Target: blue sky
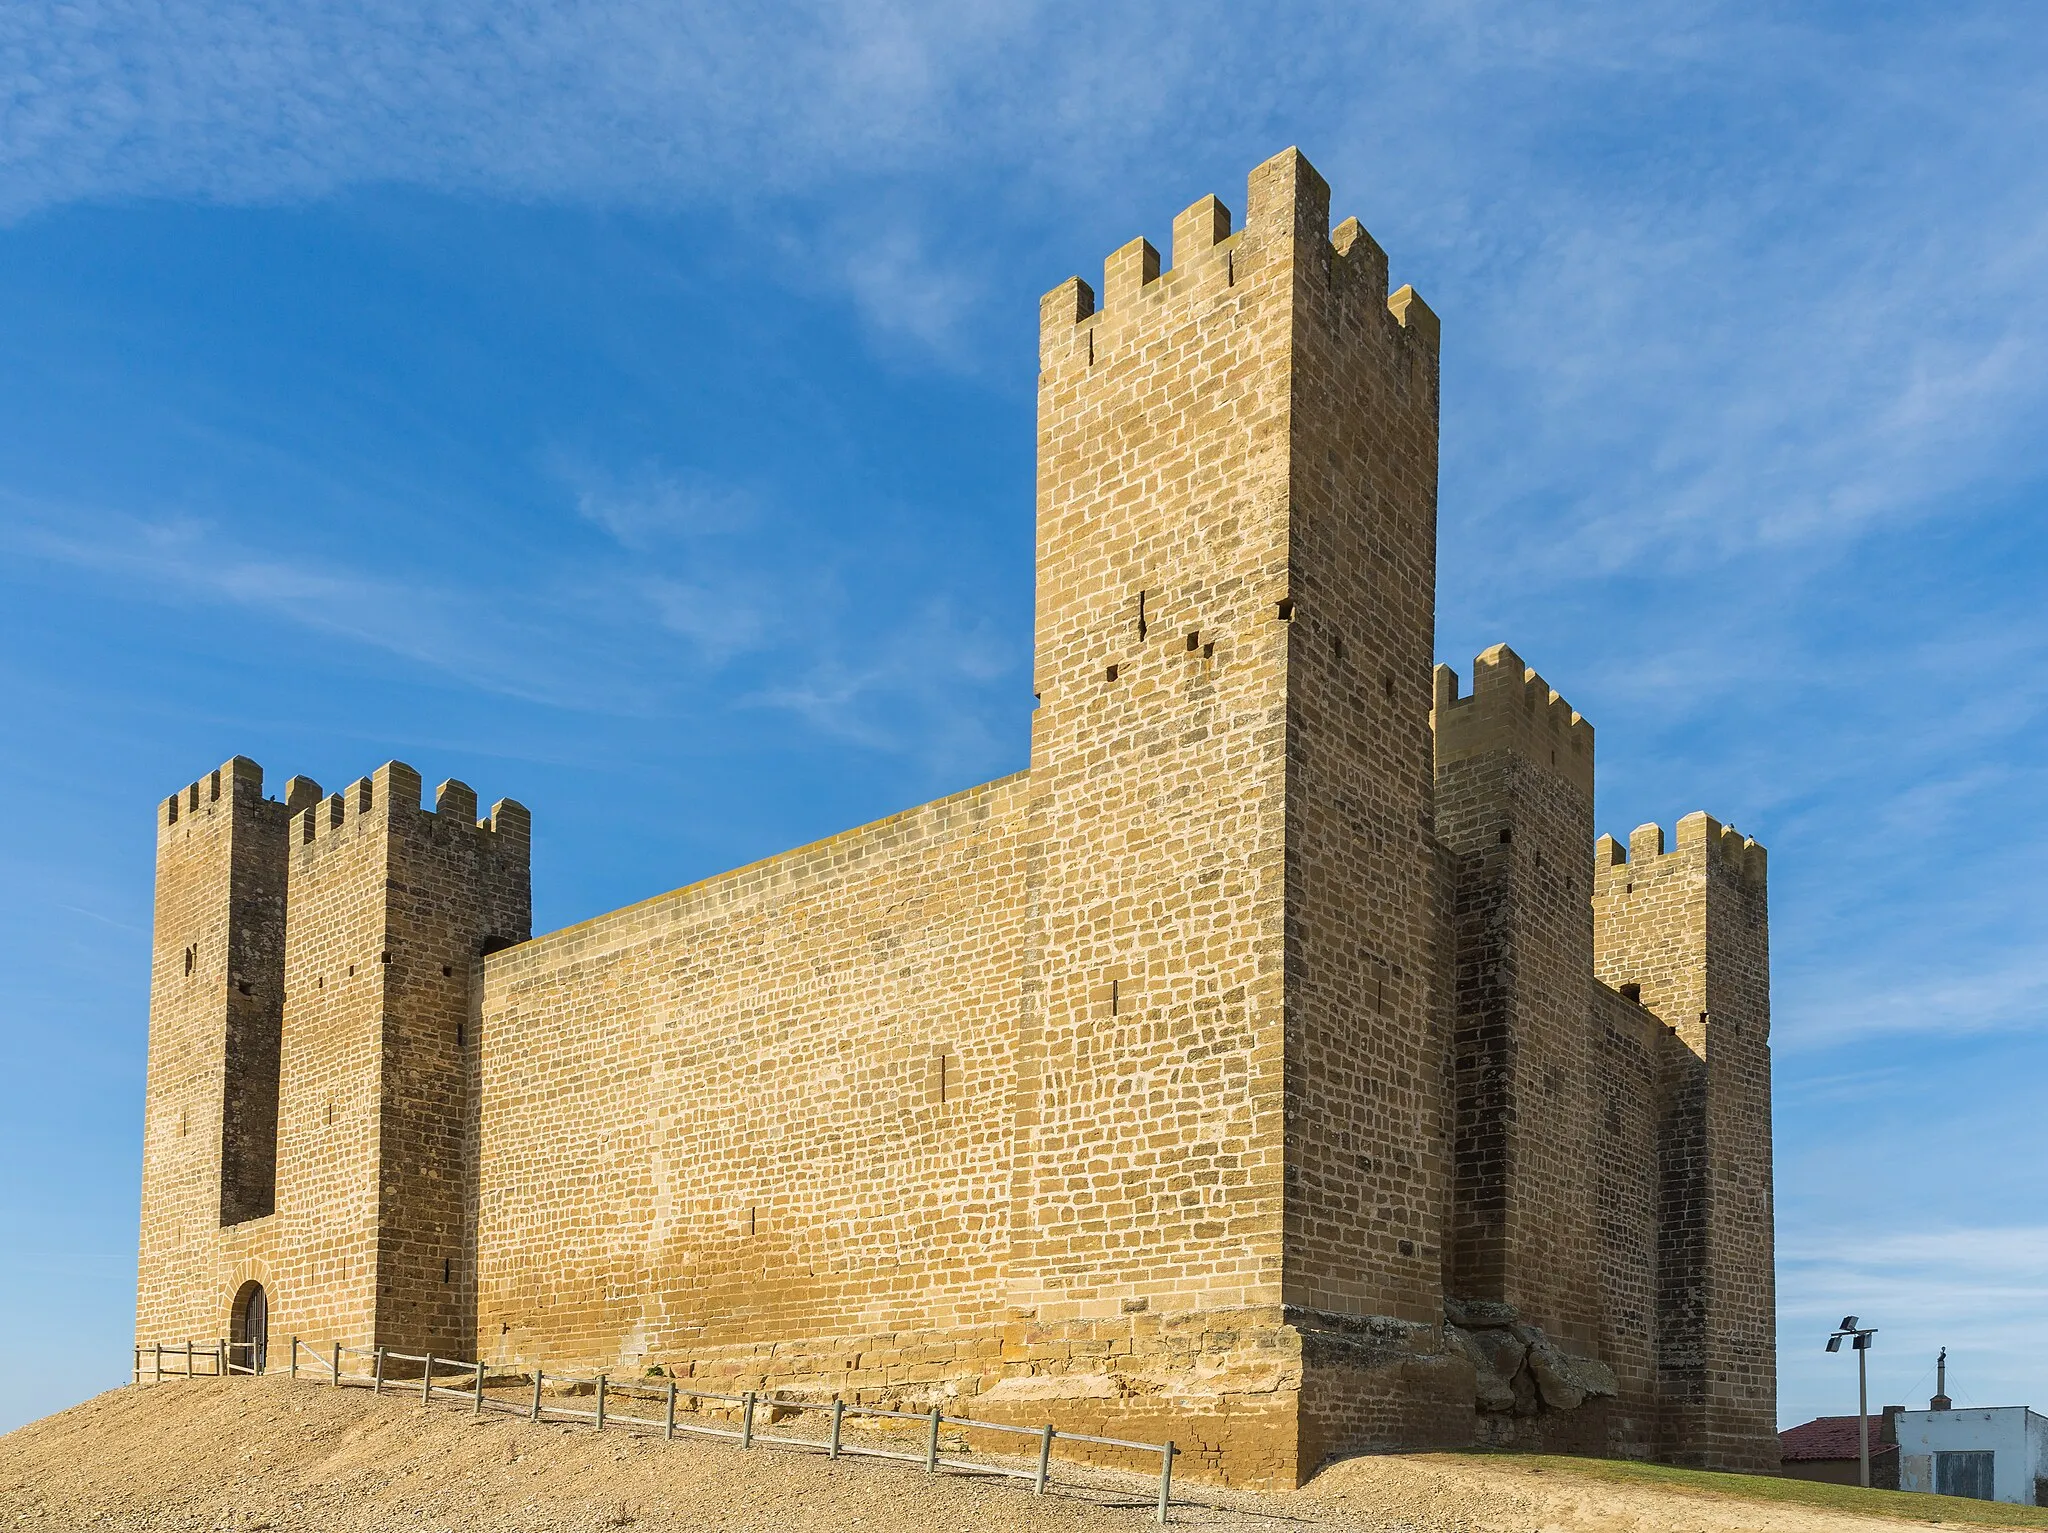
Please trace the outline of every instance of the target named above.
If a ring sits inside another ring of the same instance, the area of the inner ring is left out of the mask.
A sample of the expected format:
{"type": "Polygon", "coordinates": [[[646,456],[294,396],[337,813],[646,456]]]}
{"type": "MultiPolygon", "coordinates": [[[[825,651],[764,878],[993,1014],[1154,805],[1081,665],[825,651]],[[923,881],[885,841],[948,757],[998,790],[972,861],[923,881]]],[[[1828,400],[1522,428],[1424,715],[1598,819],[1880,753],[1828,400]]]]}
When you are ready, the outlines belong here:
{"type": "Polygon", "coordinates": [[[1706,808],[1772,847],[1783,1418],[1852,1403],[1850,1367],[1819,1344],[1844,1311],[1879,1325],[1873,1395],[1921,1404],[1943,1344],[1959,1402],[2048,1404],[2048,1173],[2036,1127],[2048,1059],[2048,768],[2048,430],[2048,27],[2022,7],[1585,4],[1118,8],[1028,3],[503,6],[91,0],[0,10],[0,1090],[1,1428],[120,1379],[130,1334],[154,801],[235,752],[337,786],[392,756],[534,808],[537,925],[550,928],[1024,765],[1028,736],[1035,299],[1209,191],[1241,211],[1245,171],[1298,142],[1445,322],[1439,654],[1461,669],[1490,642],[1512,643],[1598,726],[1604,830],[1706,808]]]}

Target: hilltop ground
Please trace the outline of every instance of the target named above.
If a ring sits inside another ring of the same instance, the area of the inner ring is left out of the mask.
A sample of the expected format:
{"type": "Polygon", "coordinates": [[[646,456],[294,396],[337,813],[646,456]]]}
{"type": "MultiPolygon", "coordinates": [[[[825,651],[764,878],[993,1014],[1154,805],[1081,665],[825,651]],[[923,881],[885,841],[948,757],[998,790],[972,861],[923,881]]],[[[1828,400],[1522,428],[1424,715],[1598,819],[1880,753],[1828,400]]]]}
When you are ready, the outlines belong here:
{"type": "MultiPolygon", "coordinates": [[[[1148,1497],[1157,1481],[1093,1474],[1094,1485],[1034,1498],[1027,1487],[870,1460],[827,1461],[818,1455],[657,1438],[469,1413],[463,1407],[278,1379],[176,1382],[113,1391],[0,1438],[0,1523],[26,1529],[122,1528],[223,1533],[364,1533],[391,1528],[546,1533],[633,1527],[646,1533],[674,1530],[1007,1530],[1130,1533],[1152,1525],[1148,1497]]],[[[1622,1465],[1516,1456],[1438,1454],[1357,1459],[1331,1466],[1301,1493],[1261,1495],[1182,1487],[1195,1504],[1175,1501],[1175,1526],[1305,1533],[1552,1533],[1881,1533],[1939,1522],[2048,1528],[2048,1511],[1622,1465]]]]}

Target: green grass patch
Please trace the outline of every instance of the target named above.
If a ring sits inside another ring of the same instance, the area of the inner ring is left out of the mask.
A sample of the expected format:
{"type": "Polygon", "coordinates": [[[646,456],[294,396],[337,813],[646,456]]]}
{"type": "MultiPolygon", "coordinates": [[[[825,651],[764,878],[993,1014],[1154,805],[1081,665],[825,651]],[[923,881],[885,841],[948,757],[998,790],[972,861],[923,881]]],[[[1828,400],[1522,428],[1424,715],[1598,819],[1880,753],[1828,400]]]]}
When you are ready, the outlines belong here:
{"type": "Polygon", "coordinates": [[[1801,1505],[1854,1514],[1962,1526],[2048,1528],[2048,1509],[1925,1494],[1863,1489],[1790,1478],[1701,1471],[1628,1460],[1491,1452],[1458,1455],[1507,1464],[1536,1473],[1669,1490],[1710,1497],[1801,1505]]]}

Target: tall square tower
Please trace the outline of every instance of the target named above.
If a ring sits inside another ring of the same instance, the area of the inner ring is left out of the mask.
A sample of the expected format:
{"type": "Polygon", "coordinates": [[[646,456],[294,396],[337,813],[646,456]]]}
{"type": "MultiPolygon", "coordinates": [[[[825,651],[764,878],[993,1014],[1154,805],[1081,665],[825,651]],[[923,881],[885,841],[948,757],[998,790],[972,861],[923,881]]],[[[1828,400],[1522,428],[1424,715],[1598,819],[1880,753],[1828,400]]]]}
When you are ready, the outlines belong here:
{"type": "Polygon", "coordinates": [[[1037,662],[1031,800],[1038,853],[1029,890],[1039,958],[1026,990],[1012,1297],[1036,1317],[1234,1313],[1290,1357],[1294,1390],[1280,1410],[1288,1464],[1316,1461],[1318,1441],[1355,1441],[1433,1365],[1446,1194],[1433,945],[1430,730],[1438,411],[1437,322],[1410,288],[1388,297],[1386,256],[1354,219],[1330,231],[1327,184],[1291,149],[1251,173],[1244,229],[1210,196],[1175,219],[1171,270],[1142,238],[1108,257],[1101,300],[1074,278],[1043,300],[1039,413],[1037,662]]]}

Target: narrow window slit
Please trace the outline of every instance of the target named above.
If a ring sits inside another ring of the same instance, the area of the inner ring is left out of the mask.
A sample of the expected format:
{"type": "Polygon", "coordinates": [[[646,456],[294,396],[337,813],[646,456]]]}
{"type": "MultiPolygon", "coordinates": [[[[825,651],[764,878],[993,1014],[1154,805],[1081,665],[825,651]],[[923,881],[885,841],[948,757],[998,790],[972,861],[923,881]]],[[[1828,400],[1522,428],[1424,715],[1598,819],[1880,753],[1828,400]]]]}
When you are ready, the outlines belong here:
{"type": "Polygon", "coordinates": [[[1294,601],[1290,598],[1284,598],[1278,601],[1276,608],[1276,615],[1279,620],[1285,622],[1292,620],[1294,613],[1294,601]]]}
{"type": "Polygon", "coordinates": [[[1185,644],[1187,652],[1194,653],[1199,649],[1201,643],[1199,631],[1191,631],[1186,636],[1185,644]]]}
{"type": "Polygon", "coordinates": [[[1148,624],[1146,612],[1147,592],[1142,588],[1138,594],[1137,634],[1141,641],[1147,636],[1148,624]]]}
{"type": "Polygon", "coordinates": [[[1117,664],[1110,664],[1106,670],[1106,680],[1111,683],[1118,681],[1120,668],[1117,664]]]}

